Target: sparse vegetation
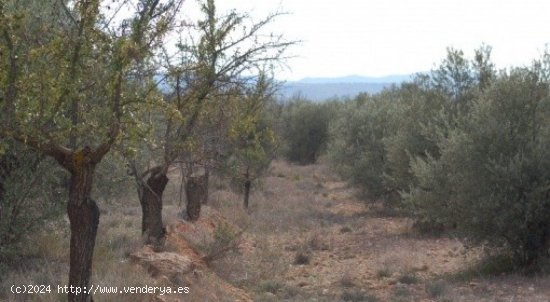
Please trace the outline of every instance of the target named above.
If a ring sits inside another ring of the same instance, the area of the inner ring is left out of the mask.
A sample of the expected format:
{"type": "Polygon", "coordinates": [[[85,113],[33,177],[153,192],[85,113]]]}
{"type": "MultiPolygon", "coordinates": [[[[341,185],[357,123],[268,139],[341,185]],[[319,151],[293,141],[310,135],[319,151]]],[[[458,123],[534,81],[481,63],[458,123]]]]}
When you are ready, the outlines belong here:
{"type": "Polygon", "coordinates": [[[379,270],[376,272],[377,277],[382,278],[386,278],[391,276],[392,274],[392,273],[388,268],[384,268],[379,270]]]}
{"type": "Polygon", "coordinates": [[[406,273],[402,275],[397,279],[400,283],[407,284],[415,284],[419,282],[418,278],[415,274],[411,273],[406,273]]]}
{"type": "Polygon", "coordinates": [[[359,302],[377,302],[379,301],[375,296],[368,294],[356,289],[352,290],[348,290],[343,292],[341,296],[342,301],[359,302]]]}
{"type": "Polygon", "coordinates": [[[450,47],[438,66],[394,85],[380,84],[378,92],[314,102],[300,96],[280,100],[277,68],[293,55],[287,49],[298,44],[270,31],[282,10],[261,17],[236,9],[219,10],[216,0],[200,0],[188,9],[184,0],[74,1],[0,0],[0,301],[190,301],[477,301],[546,300],[550,295],[550,117],[550,49],[530,64],[498,70],[491,60],[491,46],[483,45],[469,55],[450,47]],[[190,287],[187,294],[99,295],[87,289],[94,285],[117,287],[190,287]],[[67,285],[78,290],[44,295],[17,294],[11,291],[14,285],[67,285]]]}
{"type": "Polygon", "coordinates": [[[351,227],[347,226],[345,226],[341,228],[340,231],[342,233],[349,233],[353,231],[351,227]]]}
{"type": "Polygon", "coordinates": [[[351,273],[347,272],[341,277],[340,282],[341,286],[342,286],[345,288],[351,288],[356,286],[355,282],[354,277],[351,273]]]}
{"type": "Polygon", "coordinates": [[[285,286],[281,282],[270,280],[262,282],[259,286],[260,290],[260,291],[267,292],[274,294],[277,294],[279,290],[280,290],[285,286]]]}
{"type": "Polygon", "coordinates": [[[299,250],[295,255],[294,260],[294,264],[297,265],[306,265],[310,263],[311,257],[311,253],[307,251],[299,250]]]}
{"type": "Polygon", "coordinates": [[[445,294],[446,288],[447,286],[445,282],[441,280],[438,280],[431,283],[427,283],[426,286],[426,291],[430,297],[435,298],[439,298],[445,294]]]}
{"type": "Polygon", "coordinates": [[[400,301],[405,300],[409,300],[406,298],[410,298],[411,294],[411,292],[406,286],[399,284],[395,286],[393,290],[393,295],[396,300],[400,301]]]}

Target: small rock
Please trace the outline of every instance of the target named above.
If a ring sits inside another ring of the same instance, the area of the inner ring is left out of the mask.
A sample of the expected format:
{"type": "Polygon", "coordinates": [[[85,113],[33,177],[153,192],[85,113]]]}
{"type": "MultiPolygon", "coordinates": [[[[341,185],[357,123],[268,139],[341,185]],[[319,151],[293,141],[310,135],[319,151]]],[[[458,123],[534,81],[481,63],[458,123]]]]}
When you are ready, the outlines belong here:
{"type": "Polygon", "coordinates": [[[162,276],[160,275],[170,276],[174,274],[183,274],[191,272],[193,269],[193,263],[189,258],[179,254],[170,252],[155,253],[151,248],[145,248],[135,253],[131,254],[130,258],[135,262],[148,266],[149,270],[153,276],[162,276]]]}

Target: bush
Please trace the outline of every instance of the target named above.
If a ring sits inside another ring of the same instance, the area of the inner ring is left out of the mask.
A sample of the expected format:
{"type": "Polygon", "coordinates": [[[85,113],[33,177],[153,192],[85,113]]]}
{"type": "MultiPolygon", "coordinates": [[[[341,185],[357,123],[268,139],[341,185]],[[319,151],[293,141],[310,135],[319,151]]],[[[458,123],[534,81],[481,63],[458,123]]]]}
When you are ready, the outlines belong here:
{"type": "Polygon", "coordinates": [[[508,74],[504,74],[490,87],[477,97],[469,113],[458,119],[456,128],[450,131],[448,138],[440,143],[441,154],[439,158],[430,157],[426,159],[417,158],[413,165],[413,170],[420,183],[407,198],[421,219],[439,221],[444,224],[456,226],[457,230],[468,238],[478,242],[486,242],[494,246],[510,248],[519,264],[534,265],[541,256],[545,255],[550,243],[550,149],[550,104],[547,82],[542,81],[536,69],[514,69],[508,74]]]}
{"type": "Polygon", "coordinates": [[[330,134],[331,140],[328,147],[328,157],[333,167],[341,174],[355,184],[360,186],[370,197],[376,198],[384,195],[387,191],[384,182],[384,175],[387,170],[387,155],[385,151],[384,138],[391,134],[395,133],[395,124],[393,120],[393,111],[397,108],[388,98],[380,97],[370,97],[366,95],[360,95],[356,99],[345,104],[330,127],[330,134]]]}
{"type": "Polygon", "coordinates": [[[297,265],[305,265],[309,264],[311,259],[311,255],[309,252],[303,251],[298,251],[295,255],[294,264],[297,265]]]}
{"type": "Polygon", "coordinates": [[[396,103],[396,108],[393,112],[396,125],[395,133],[391,133],[383,139],[384,148],[387,158],[385,172],[383,179],[384,185],[387,192],[392,192],[395,201],[400,198],[399,193],[407,190],[412,186],[416,186],[416,179],[411,170],[411,158],[419,157],[424,158],[428,155],[438,156],[439,150],[437,143],[440,120],[448,110],[449,104],[442,95],[424,86],[425,79],[419,77],[412,83],[403,84],[400,88],[393,93],[392,102],[396,103]]]}
{"type": "Polygon", "coordinates": [[[367,293],[361,292],[361,291],[357,289],[353,289],[351,290],[347,290],[343,292],[341,296],[341,300],[345,301],[360,302],[375,302],[379,301],[376,296],[371,295],[367,293]]]}
{"type": "Polygon", "coordinates": [[[439,157],[439,144],[455,126],[454,120],[469,110],[474,95],[488,86],[494,78],[494,68],[490,60],[490,47],[483,46],[476,51],[474,60],[468,61],[461,50],[448,49],[448,54],[439,67],[428,74],[416,75],[412,82],[388,88],[374,96],[360,95],[353,101],[345,104],[344,108],[330,127],[329,159],[339,172],[363,189],[368,196],[374,198],[382,198],[392,205],[400,205],[401,193],[417,185],[417,180],[411,169],[411,160],[416,158],[439,157]]]}
{"type": "Polygon", "coordinates": [[[444,282],[440,280],[434,282],[426,284],[425,289],[429,296],[433,298],[438,298],[444,295],[446,290],[446,286],[445,282],[444,282]]]}
{"type": "Polygon", "coordinates": [[[415,274],[410,273],[406,273],[406,274],[401,275],[398,279],[399,282],[405,284],[414,284],[418,283],[419,279],[418,278],[415,274]]]}
{"type": "Polygon", "coordinates": [[[199,250],[202,250],[205,255],[202,259],[206,262],[210,262],[224,257],[229,252],[237,251],[239,247],[242,231],[238,232],[232,228],[229,224],[225,223],[221,223],[215,228],[213,235],[213,240],[208,242],[199,248],[199,250]]]}
{"type": "Polygon", "coordinates": [[[285,105],[282,114],[283,123],[281,136],[283,137],[285,144],[283,148],[283,154],[289,160],[301,164],[309,164],[314,163],[325,150],[328,139],[328,131],[329,123],[338,104],[334,102],[330,103],[315,103],[304,100],[295,100],[285,105]]]}

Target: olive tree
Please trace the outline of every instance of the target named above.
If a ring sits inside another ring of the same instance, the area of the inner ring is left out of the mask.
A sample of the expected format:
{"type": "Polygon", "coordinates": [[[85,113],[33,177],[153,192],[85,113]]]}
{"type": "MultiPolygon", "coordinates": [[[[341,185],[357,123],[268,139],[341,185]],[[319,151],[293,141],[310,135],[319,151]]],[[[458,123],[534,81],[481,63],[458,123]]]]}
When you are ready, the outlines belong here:
{"type": "Polygon", "coordinates": [[[283,153],[288,160],[301,164],[313,164],[325,150],[329,139],[329,123],[334,112],[333,103],[317,103],[301,98],[296,98],[285,104],[281,117],[283,122],[281,135],[284,139],[283,153]]]}
{"type": "Polygon", "coordinates": [[[484,242],[511,250],[519,264],[535,267],[539,259],[547,252],[550,241],[550,158],[548,154],[550,126],[549,114],[550,100],[548,83],[535,68],[516,68],[507,73],[501,74],[495,82],[476,98],[469,113],[458,120],[456,128],[450,131],[449,136],[440,143],[441,154],[439,158],[416,158],[412,168],[419,182],[407,198],[419,217],[425,217],[455,226],[457,230],[468,238],[477,242],[484,242]]]}

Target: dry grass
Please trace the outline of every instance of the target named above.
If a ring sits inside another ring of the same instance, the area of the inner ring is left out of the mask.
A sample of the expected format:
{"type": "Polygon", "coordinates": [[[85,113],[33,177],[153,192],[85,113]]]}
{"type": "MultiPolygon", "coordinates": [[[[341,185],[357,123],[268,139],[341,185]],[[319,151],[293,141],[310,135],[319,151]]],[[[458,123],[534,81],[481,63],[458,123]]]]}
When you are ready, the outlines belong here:
{"type": "MultiPolygon", "coordinates": [[[[411,230],[412,221],[385,210],[376,203],[365,203],[355,190],[336,177],[326,165],[295,166],[282,161],[274,161],[262,188],[253,192],[248,210],[242,209],[242,196],[231,191],[228,184],[218,178],[212,181],[209,204],[204,210],[204,215],[214,217],[220,213],[235,230],[245,230],[237,250],[229,252],[209,264],[210,270],[201,271],[195,276],[187,276],[175,281],[152,279],[144,269],[129,262],[128,255],[140,246],[141,211],[136,200],[116,203],[133,206],[112,205],[103,207],[95,253],[93,283],[114,286],[129,286],[173,284],[191,284],[191,293],[183,297],[185,301],[226,301],[228,288],[222,279],[252,294],[255,301],[532,301],[548,301],[550,296],[550,277],[527,277],[516,274],[486,274],[498,271],[499,263],[490,270],[479,264],[485,257],[481,249],[466,249],[458,240],[446,238],[430,238],[419,236],[411,230]]],[[[9,284],[66,284],[68,256],[68,224],[64,219],[59,224],[34,235],[17,266],[0,278],[1,291],[9,284]]],[[[180,221],[179,182],[171,181],[165,196],[164,218],[167,224],[180,221]]],[[[189,243],[203,254],[218,246],[211,233],[192,226],[184,236],[189,243]]],[[[58,301],[66,299],[64,295],[24,296],[7,295],[0,292],[0,301],[58,301]]],[[[140,295],[102,295],[95,297],[97,301],[150,301],[154,296],[140,295]]],[[[176,247],[167,246],[168,250],[178,251],[176,247]]],[[[218,240],[225,242],[222,235],[218,240]]]]}
{"type": "Polygon", "coordinates": [[[419,236],[412,231],[412,221],[387,210],[377,204],[363,202],[357,191],[338,179],[325,165],[295,166],[282,161],[274,161],[262,190],[253,194],[251,200],[251,209],[248,215],[241,209],[240,196],[236,195],[223,186],[211,195],[215,199],[214,206],[234,223],[248,225],[246,236],[251,244],[239,253],[214,264],[214,268],[227,280],[254,293],[258,301],[303,301],[307,300],[330,301],[507,301],[548,301],[540,298],[550,296],[550,291],[544,289],[543,284],[550,285],[549,277],[538,280],[517,276],[516,286],[508,287],[505,282],[486,276],[474,276],[465,282],[449,277],[474,267],[483,258],[480,249],[466,249],[458,240],[446,238],[428,238],[419,236]],[[303,265],[295,265],[298,256],[309,261],[299,261],[303,265]],[[286,294],[284,288],[292,288],[292,295],[286,294]]]}
{"type": "MultiPolygon", "coordinates": [[[[116,206],[103,206],[101,213],[96,245],[94,252],[92,283],[101,286],[116,286],[120,288],[127,286],[163,286],[169,284],[152,278],[139,266],[129,263],[127,256],[141,246],[140,221],[141,210],[136,207],[117,208],[116,206]]],[[[18,269],[11,270],[3,281],[1,286],[29,284],[38,284],[51,285],[52,293],[37,295],[18,295],[12,294],[0,295],[0,301],[62,301],[66,299],[66,294],[58,294],[57,285],[65,286],[68,282],[69,238],[67,222],[63,223],[34,235],[27,243],[29,248],[23,252],[21,256],[24,260],[18,269]]],[[[150,301],[156,295],[148,294],[141,295],[131,294],[98,294],[96,300],[101,301],[111,302],[119,301],[123,302],[128,301],[136,302],[143,301],[150,301]]]]}

